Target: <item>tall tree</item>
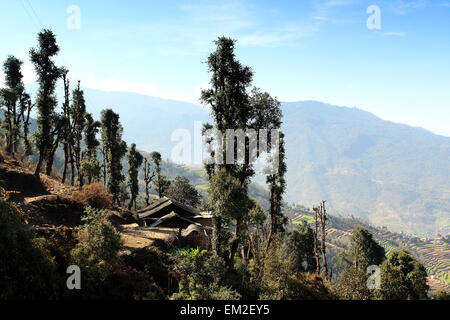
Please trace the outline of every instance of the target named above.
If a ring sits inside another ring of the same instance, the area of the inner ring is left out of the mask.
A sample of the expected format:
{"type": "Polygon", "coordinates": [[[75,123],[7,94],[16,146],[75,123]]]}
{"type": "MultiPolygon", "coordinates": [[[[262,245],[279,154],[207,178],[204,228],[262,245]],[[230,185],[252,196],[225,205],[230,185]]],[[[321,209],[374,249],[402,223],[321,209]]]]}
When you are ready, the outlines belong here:
{"type": "Polygon", "coordinates": [[[144,158],[144,166],[143,168],[144,174],[145,194],[144,198],[145,204],[147,207],[150,203],[149,198],[150,200],[150,185],[152,181],[155,176],[155,174],[151,167],[151,166],[147,158],[144,158]]]}
{"type": "MultiPolygon", "coordinates": [[[[53,140],[52,131],[54,116],[54,112],[57,102],[55,94],[56,83],[61,74],[61,70],[57,67],[52,59],[59,51],[59,47],[56,43],[56,39],[52,31],[44,29],[38,35],[38,47],[30,49],[30,56],[37,75],[39,87],[36,100],[36,105],[38,110],[36,138],[36,143],[39,154],[35,171],[35,175],[39,177],[39,173],[44,160],[51,163],[54,159],[50,157],[51,150],[53,146],[53,140]]],[[[52,163],[46,167],[51,168],[52,163]]]]}
{"type": "Polygon", "coordinates": [[[101,167],[99,162],[97,158],[97,150],[100,143],[97,138],[97,135],[99,131],[101,124],[99,121],[94,121],[91,113],[85,113],[85,119],[86,121],[84,131],[84,139],[86,148],[83,154],[81,164],[81,168],[83,175],[87,177],[89,184],[94,180],[98,180],[100,175],[101,167]]]}
{"type": "Polygon", "coordinates": [[[63,137],[63,146],[64,158],[63,169],[62,173],[61,182],[64,183],[66,179],[68,165],[71,160],[73,141],[73,136],[71,128],[70,103],[70,93],[69,95],[70,82],[67,76],[68,72],[68,69],[63,69],[62,74],[64,86],[64,99],[62,115],[62,121],[64,122],[63,137]]]}
{"type": "Polygon", "coordinates": [[[20,103],[21,107],[20,109],[23,126],[23,142],[24,154],[25,156],[29,156],[32,154],[33,150],[29,137],[29,128],[31,123],[30,116],[32,110],[34,106],[34,104],[32,103],[30,95],[24,92],[21,97],[20,103]]]}
{"type": "MultiPolygon", "coordinates": [[[[322,201],[319,206],[312,208],[315,213],[316,227],[318,222],[320,226],[320,249],[322,257],[322,262],[323,274],[324,278],[328,278],[329,274],[328,272],[328,268],[326,252],[326,239],[327,233],[326,226],[326,222],[328,219],[325,203],[325,201],[322,201]]],[[[316,235],[317,238],[317,232],[316,235]]]]}
{"type": "Polygon", "coordinates": [[[80,85],[80,81],[78,81],[77,88],[73,91],[72,96],[72,104],[70,109],[70,113],[72,121],[72,128],[74,145],[73,146],[73,155],[78,175],[78,179],[80,187],[83,185],[83,180],[81,166],[82,156],[81,147],[81,143],[86,122],[86,107],[83,90],[81,90],[80,85]]]}
{"type": "Polygon", "coordinates": [[[136,210],[136,199],[139,192],[138,175],[138,168],[142,165],[143,159],[143,155],[136,150],[136,144],[132,143],[127,156],[128,166],[128,186],[130,189],[130,197],[129,208],[130,210],[133,206],[136,210]]]}
{"type": "Polygon", "coordinates": [[[284,232],[284,225],[288,222],[282,211],[282,201],[286,186],[285,176],[287,169],[285,161],[284,133],[280,132],[279,131],[279,141],[278,150],[275,150],[274,156],[270,160],[272,165],[270,174],[267,174],[266,181],[269,186],[270,198],[270,206],[269,210],[270,224],[270,229],[267,244],[267,248],[268,248],[275,235],[280,232],[284,232]]]}
{"type": "Polygon", "coordinates": [[[164,196],[167,190],[170,185],[170,181],[163,175],[161,171],[161,167],[162,161],[161,154],[157,152],[152,152],[150,155],[151,160],[152,160],[156,175],[156,180],[153,181],[153,185],[155,190],[160,198],[164,196]]]}
{"type": "Polygon", "coordinates": [[[12,55],[8,56],[3,65],[3,68],[5,76],[5,83],[7,87],[0,89],[0,107],[5,106],[6,107],[3,113],[2,128],[5,129],[7,139],[6,147],[6,151],[11,154],[18,151],[21,118],[22,114],[20,106],[21,99],[24,93],[24,86],[22,80],[21,66],[23,62],[12,55]]]}
{"type": "Polygon", "coordinates": [[[101,116],[102,138],[102,143],[105,154],[105,158],[107,177],[107,189],[112,194],[114,203],[119,204],[120,202],[120,195],[122,190],[121,183],[123,183],[124,179],[122,172],[122,167],[121,160],[127,150],[126,144],[122,139],[123,128],[119,121],[119,115],[115,113],[110,109],[102,110],[101,116]]]}
{"type": "MultiPolygon", "coordinates": [[[[213,139],[208,138],[207,142],[211,148],[210,153],[222,161],[211,164],[210,162],[204,165],[211,180],[215,173],[222,168],[235,177],[244,188],[244,193],[247,194],[247,187],[254,173],[253,160],[255,146],[250,143],[250,138],[247,134],[242,140],[235,136],[227,136],[227,130],[232,129],[236,132],[245,132],[249,129],[256,130],[278,128],[281,122],[281,113],[278,102],[274,99],[269,99],[269,94],[262,94],[256,89],[249,94],[249,89],[252,83],[253,73],[250,67],[242,65],[235,57],[235,41],[225,37],[220,37],[215,41],[216,49],[207,59],[208,70],[211,74],[210,88],[201,92],[201,102],[210,106],[215,125],[206,124],[202,133],[206,134],[207,129],[216,129],[219,134],[213,139]],[[212,140],[221,147],[213,147],[212,140]],[[227,153],[233,156],[227,159],[227,153]]],[[[238,218],[234,222],[236,240],[242,243],[240,236],[248,215],[248,211],[240,215],[234,215],[238,218]]],[[[246,210],[246,208],[240,208],[241,212],[246,210]]],[[[257,158],[260,154],[256,149],[257,158]]]]}

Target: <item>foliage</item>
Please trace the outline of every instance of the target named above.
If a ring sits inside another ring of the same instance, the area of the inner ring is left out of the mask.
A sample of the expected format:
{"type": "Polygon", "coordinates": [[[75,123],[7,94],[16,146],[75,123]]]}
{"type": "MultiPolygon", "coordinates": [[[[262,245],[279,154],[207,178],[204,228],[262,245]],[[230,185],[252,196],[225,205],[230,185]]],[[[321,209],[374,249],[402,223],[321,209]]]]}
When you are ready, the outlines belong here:
{"type": "Polygon", "coordinates": [[[287,234],[286,239],[284,242],[284,250],[290,253],[293,260],[294,269],[299,272],[305,271],[314,272],[315,270],[314,243],[314,238],[313,231],[304,220],[302,223],[297,225],[295,229],[291,232],[287,234]]]}
{"type": "Polygon", "coordinates": [[[434,296],[433,299],[436,300],[450,300],[450,293],[443,290],[438,291],[434,296]]]}
{"type": "Polygon", "coordinates": [[[166,196],[172,199],[181,203],[195,208],[199,206],[201,197],[196,189],[191,184],[189,180],[185,177],[177,176],[171,183],[168,189],[167,188],[166,196]]]}
{"type": "Polygon", "coordinates": [[[231,221],[241,219],[246,213],[246,209],[248,206],[248,199],[245,188],[241,185],[239,181],[224,169],[221,169],[213,175],[208,191],[209,199],[209,206],[212,210],[214,227],[212,240],[214,250],[218,255],[222,256],[225,252],[229,250],[229,240],[230,236],[229,231],[228,232],[231,221]]]}
{"type": "Polygon", "coordinates": [[[82,266],[88,267],[96,264],[103,263],[111,264],[117,261],[118,257],[118,253],[122,246],[120,234],[108,221],[103,221],[104,212],[100,210],[87,206],[85,209],[85,214],[83,218],[86,223],[82,226],[78,228],[77,237],[79,242],[71,252],[72,259],[81,267],[82,266]]]}
{"type": "Polygon", "coordinates": [[[225,263],[218,255],[208,255],[205,250],[195,249],[177,249],[170,254],[175,260],[175,270],[183,275],[179,283],[179,289],[178,293],[173,294],[170,298],[174,300],[215,300],[219,299],[226,300],[234,300],[239,299],[239,294],[228,287],[224,286],[226,269],[225,263]]]}
{"type": "Polygon", "coordinates": [[[133,205],[136,210],[136,199],[139,192],[138,177],[138,169],[142,164],[143,160],[143,156],[136,150],[136,144],[132,143],[127,156],[128,166],[128,186],[130,189],[131,201],[130,199],[129,210],[133,205]]]}
{"type": "Polygon", "coordinates": [[[299,272],[293,257],[283,250],[280,244],[280,239],[275,239],[266,256],[265,255],[263,274],[260,278],[257,277],[259,283],[260,293],[260,299],[290,300],[309,299],[327,299],[330,295],[328,291],[321,282],[315,283],[308,279],[308,274],[299,272]]]}
{"type": "Polygon", "coordinates": [[[86,107],[83,89],[82,91],[80,87],[80,83],[78,80],[78,85],[76,89],[72,92],[72,104],[69,109],[70,118],[72,119],[71,130],[72,128],[73,147],[72,145],[73,152],[72,156],[73,156],[75,164],[78,174],[78,180],[81,187],[83,184],[83,179],[81,167],[82,155],[81,148],[82,136],[85,129],[86,121],[86,107]]]}
{"type": "Polygon", "coordinates": [[[160,153],[158,152],[152,152],[150,155],[151,160],[152,160],[156,175],[156,180],[153,180],[152,182],[154,190],[155,190],[160,198],[164,196],[166,192],[169,187],[171,182],[162,174],[161,170],[161,166],[162,158],[160,153]]]}
{"type": "Polygon", "coordinates": [[[107,185],[108,191],[112,194],[114,203],[120,203],[119,195],[121,191],[121,187],[120,183],[124,181],[124,176],[122,173],[122,167],[121,160],[127,151],[126,144],[122,139],[123,128],[119,121],[119,115],[115,113],[110,109],[102,110],[101,116],[102,138],[102,142],[104,153],[103,157],[106,162],[107,176],[107,185]]]}
{"type": "Polygon", "coordinates": [[[30,233],[25,228],[25,221],[19,207],[8,200],[8,193],[0,188],[0,299],[37,299],[43,297],[54,297],[54,290],[52,279],[55,275],[56,266],[53,260],[42,250],[37,246],[30,233]]]}
{"type": "Polygon", "coordinates": [[[52,58],[59,52],[59,48],[56,42],[55,36],[52,31],[44,29],[38,35],[38,47],[30,49],[30,55],[31,61],[34,65],[35,70],[38,79],[39,87],[35,103],[38,109],[37,126],[37,131],[35,132],[37,148],[39,152],[39,157],[34,174],[38,176],[41,166],[44,160],[47,162],[47,174],[50,174],[51,167],[53,162],[53,155],[52,151],[55,137],[52,132],[52,128],[54,128],[55,114],[55,109],[57,102],[55,94],[56,83],[60,76],[62,70],[56,66],[52,58]]]}
{"type": "Polygon", "coordinates": [[[395,250],[389,254],[388,258],[381,264],[381,289],[379,293],[381,298],[389,300],[409,300],[426,299],[428,290],[429,288],[427,284],[427,274],[423,265],[412,256],[410,254],[407,250],[401,249],[403,250],[395,250]]]}
{"type": "Polygon", "coordinates": [[[96,159],[92,158],[86,158],[81,161],[81,170],[82,176],[86,177],[88,180],[89,184],[95,181],[99,181],[100,180],[101,172],[101,166],[100,162],[96,159]]]}

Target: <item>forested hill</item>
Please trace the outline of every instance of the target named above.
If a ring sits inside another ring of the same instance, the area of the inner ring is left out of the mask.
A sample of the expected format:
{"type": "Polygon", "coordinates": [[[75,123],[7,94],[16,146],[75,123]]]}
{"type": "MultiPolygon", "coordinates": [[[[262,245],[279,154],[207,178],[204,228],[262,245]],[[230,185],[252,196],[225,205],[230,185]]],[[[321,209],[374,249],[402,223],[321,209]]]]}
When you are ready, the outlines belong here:
{"type": "MultiPolygon", "coordinates": [[[[313,101],[282,103],[284,117],[283,129],[285,133],[288,171],[286,200],[310,206],[326,198],[331,210],[337,214],[358,216],[366,218],[376,225],[386,225],[392,230],[424,235],[449,234],[450,227],[450,138],[436,135],[423,129],[385,121],[367,112],[354,108],[339,107],[313,101]]],[[[85,95],[88,111],[98,118],[101,109],[110,108],[119,113],[124,129],[124,139],[128,142],[134,142],[142,149],[148,151],[158,150],[164,158],[169,158],[178,141],[171,141],[171,134],[177,129],[186,129],[193,134],[195,120],[204,123],[210,121],[209,109],[197,105],[124,92],[105,92],[85,88],[85,95]]]]}

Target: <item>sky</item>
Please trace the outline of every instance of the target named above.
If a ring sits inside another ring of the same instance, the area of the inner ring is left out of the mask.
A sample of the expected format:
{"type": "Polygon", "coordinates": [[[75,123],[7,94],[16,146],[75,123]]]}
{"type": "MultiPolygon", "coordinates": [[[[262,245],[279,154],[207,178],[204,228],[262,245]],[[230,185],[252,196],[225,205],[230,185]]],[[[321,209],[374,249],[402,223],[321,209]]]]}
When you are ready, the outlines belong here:
{"type": "MultiPolygon", "coordinates": [[[[82,86],[108,91],[129,91],[152,96],[198,103],[201,88],[208,87],[209,76],[205,62],[210,52],[214,50],[213,40],[220,36],[228,36],[236,39],[236,56],[242,63],[250,66],[254,72],[254,85],[284,101],[315,100],[341,106],[355,107],[371,112],[385,120],[419,126],[441,135],[450,136],[450,0],[390,0],[382,1],[368,0],[266,1],[132,1],[0,0],[0,61],[12,54],[23,60],[24,82],[30,83],[36,80],[28,54],[29,48],[37,46],[36,35],[44,27],[54,31],[61,50],[55,61],[69,69],[71,82],[81,80],[82,86]]],[[[0,87],[4,78],[0,74],[0,87]]]]}

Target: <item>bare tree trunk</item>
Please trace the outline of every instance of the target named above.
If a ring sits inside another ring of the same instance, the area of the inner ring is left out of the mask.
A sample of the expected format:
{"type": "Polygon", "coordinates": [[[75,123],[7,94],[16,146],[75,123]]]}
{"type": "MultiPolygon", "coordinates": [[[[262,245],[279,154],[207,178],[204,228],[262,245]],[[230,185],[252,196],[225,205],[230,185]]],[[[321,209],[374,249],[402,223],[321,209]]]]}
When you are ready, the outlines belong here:
{"type": "Polygon", "coordinates": [[[43,160],[43,149],[41,146],[38,159],[35,170],[34,175],[39,178],[39,174],[42,166],[43,160]]]}
{"type": "Polygon", "coordinates": [[[321,248],[322,256],[323,268],[323,272],[324,278],[328,278],[328,269],[326,257],[326,234],[327,236],[326,227],[327,215],[325,205],[325,201],[322,201],[322,202],[319,208],[320,215],[321,235],[321,248]]]}
{"type": "Polygon", "coordinates": [[[316,208],[313,208],[313,209],[315,213],[315,229],[313,230],[314,238],[314,252],[316,263],[316,274],[320,274],[320,261],[318,249],[318,210],[320,209],[316,208]]]}

